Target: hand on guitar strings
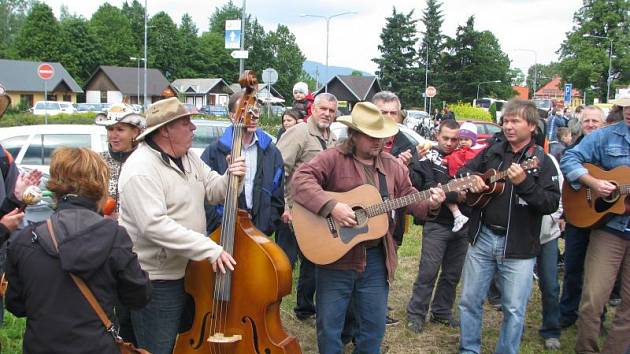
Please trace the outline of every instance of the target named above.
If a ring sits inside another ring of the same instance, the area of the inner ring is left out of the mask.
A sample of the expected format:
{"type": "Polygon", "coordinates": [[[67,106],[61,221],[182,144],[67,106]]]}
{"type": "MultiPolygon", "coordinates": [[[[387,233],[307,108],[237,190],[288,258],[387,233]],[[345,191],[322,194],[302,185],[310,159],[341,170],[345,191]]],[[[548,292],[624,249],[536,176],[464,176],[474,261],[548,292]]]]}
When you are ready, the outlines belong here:
{"type": "Polygon", "coordinates": [[[217,272],[217,269],[221,271],[221,273],[225,274],[226,272],[226,268],[232,271],[234,270],[234,265],[236,265],[236,262],[232,256],[228,253],[224,251],[222,251],[219,257],[213,262],[211,262],[212,268],[214,272],[217,272]]]}
{"type": "Polygon", "coordinates": [[[445,199],[445,195],[444,191],[440,188],[436,187],[437,188],[432,188],[428,191],[430,191],[430,196],[429,201],[430,209],[437,209],[445,199]]]}
{"type": "Polygon", "coordinates": [[[227,155],[226,159],[229,165],[228,170],[229,173],[240,178],[244,177],[246,173],[246,170],[245,157],[241,156],[236,159],[232,164],[231,159],[231,155],[227,155]]]}
{"type": "Polygon", "coordinates": [[[594,179],[591,183],[590,187],[595,190],[596,194],[603,197],[609,197],[617,188],[617,186],[610,182],[606,180],[598,179],[594,179]]]}
{"type": "Polygon", "coordinates": [[[344,203],[338,202],[335,206],[331,212],[331,215],[336,222],[343,227],[352,227],[358,224],[357,223],[355,213],[350,206],[344,203]]]}
{"type": "Polygon", "coordinates": [[[398,155],[398,160],[404,165],[408,165],[410,162],[412,158],[412,155],[410,150],[408,149],[398,155]]]}
{"type": "Polygon", "coordinates": [[[484,180],[481,176],[477,175],[472,175],[473,181],[472,185],[468,188],[470,192],[475,193],[480,193],[488,189],[489,187],[485,184],[484,180]]]}
{"type": "Polygon", "coordinates": [[[508,177],[512,183],[514,185],[518,185],[520,184],[526,179],[527,175],[524,169],[519,164],[513,163],[512,163],[510,167],[507,169],[507,173],[508,177]]]}

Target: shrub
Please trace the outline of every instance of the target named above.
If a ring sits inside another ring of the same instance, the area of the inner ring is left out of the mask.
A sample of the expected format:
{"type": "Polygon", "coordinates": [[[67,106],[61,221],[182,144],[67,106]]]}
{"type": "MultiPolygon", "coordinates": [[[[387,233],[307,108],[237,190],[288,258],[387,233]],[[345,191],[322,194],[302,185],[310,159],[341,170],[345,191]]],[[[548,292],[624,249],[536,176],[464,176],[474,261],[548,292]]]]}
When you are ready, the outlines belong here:
{"type": "Polygon", "coordinates": [[[490,113],[481,108],[477,107],[473,107],[470,103],[465,103],[459,102],[456,104],[448,104],[449,109],[453,111],[457,120],[469,120],[488,121],[493,122],[492,117],[490,113]]]}
{"type": "MultiPolygon", "coordinates": [[[[21,113],[6,113],[0,120],[0,127],[18,126],[29,125],[44,124],[45,120],[44,116],[35,115],[29,112],[23,112],[21,113]]],[[[68,114],[61,114],[48,117],[48,124],[93,124],[96,113],[92,112],[84,112],[86,113],[68,114]]]]}

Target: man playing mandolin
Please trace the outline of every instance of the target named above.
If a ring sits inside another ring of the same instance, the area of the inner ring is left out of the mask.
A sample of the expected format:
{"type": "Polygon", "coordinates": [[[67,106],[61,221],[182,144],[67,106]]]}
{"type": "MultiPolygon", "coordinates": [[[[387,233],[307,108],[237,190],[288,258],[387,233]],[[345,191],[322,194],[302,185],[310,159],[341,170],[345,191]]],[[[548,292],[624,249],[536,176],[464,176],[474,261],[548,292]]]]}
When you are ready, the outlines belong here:
{"type": "MultiPolygon", "coordinates": [[[[494,275],[498,272],[501,301],[504,317],[496,349],[497,353],[518,353],[523,329],[526,305],[532,288],[533,270],[537,255],[540,251],[540,233],[542,217],[557,210],[560,198],[557,171],[552,161],[546,158],[543,149],[533,141],[539,118],[536,106],[530,101],[513,99],[504,106],[502,130],[504,137],[483,151],[457,172],[461,175],[469,173],[485,173],[491,169],[506,171],[506,179],[503,192],[492,199],[484,206],[474,207],[469,220],[469,237],[471,244],[466,257],[463,273],[463,286],[460,305],[460,353],[480,353],[482,324],[483,303],[494,275]],[[520,164],[537,157],[539,170],[528,174],[520,164]]],[[[479,182],[490,183],[487,179],[476,176],[479,182]]],[[[477,187],[473,187],[471,192],[481,192],[477,187]]]]}
{"type": "MultiPolygon", "coordinates": [[[[348,137],[342,145],[321,152],[310,161],[305,163],[294,173],[292,185],[301,187],[292,189],[293,200],[312,212],[324,216],[331,216],[338,226],[349,228],[357,224],[355,213],[349,205],[335,200],[324,191],[346,192],[367,183],[379,189],[381,196],[392,199],[418,192],[412,187],[406,168],[388,153],[383,152],[385,139],[398,133],[398,126],[391,120],[383,117],[378,108],[372,103],[362,102],[355,105],[351,116],[339,117],[338,121],[348,126],[348,137]]],[[[380,353],[380,347],[384,334],[389,284],[393,279],[396,263],[395,242],[392,235],[395,226],[390,217],[389,227],[384,237],[359,243],[335,262],[317,268],[317,328],[319,353],[343,353],[341,334],[348,306],[352,302],[358,329],[355,335],[355,353],[380,353]]],[[[407,208],[417,217],[426,218],[430,210],[437,211],[445,196],[441,188],[432,188],[428,200],[412,204],[407,208]]]]}
{"type": "MultiPolygon", "coordinates": [[[[630,343],[628,332],[630,321],[630,217],[628,213],[628,200],[626,199],[626,214],[611,216],[605,224],[591,232],[585,260],[584,273],[584,284],[579,309],[577,328],[576,352],[599,352],[598,341],[602,312],[613,288],[618,272],[622,272],[621,297],[621,305],[617,308],[616,315],[602,351],[606,353],[623,353],[630,343]]],[[[561,161],[561,168],[571,186],[576,189],[580,184],[590,188],[595,197],[611,197],[616,193],[619,198],[627,198],[627,194],[619,196],[621,184],[628,184],[618,180],[615,184],[608,180],[596,178],[584,167],[583,163],[591,163],[607,171],[622,166],[630,166],[630,97],[617,99],[614,103],[623,108],[623,121],[601,128],[586,136],[578,145],[566,152],[561,161]]],[[[572,206],[566,205],[567,210],[572,206]]]]}

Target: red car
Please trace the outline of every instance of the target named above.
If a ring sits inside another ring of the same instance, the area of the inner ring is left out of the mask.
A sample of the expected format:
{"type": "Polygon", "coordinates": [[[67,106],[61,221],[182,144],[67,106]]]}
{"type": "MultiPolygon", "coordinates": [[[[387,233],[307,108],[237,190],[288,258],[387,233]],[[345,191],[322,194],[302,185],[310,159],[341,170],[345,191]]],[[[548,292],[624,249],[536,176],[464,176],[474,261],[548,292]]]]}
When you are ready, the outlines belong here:
{"type": "MultiPolygon", "coordinates": [[[[482,144],[486,139],[490,138],[503,129],[497,124],[491,122],[485,121],[467,121],[475,124],[477,128],[477,141],[482,144]]],[[[461,124],[460,125],[466,121],[457,121],[461,124]]]]}

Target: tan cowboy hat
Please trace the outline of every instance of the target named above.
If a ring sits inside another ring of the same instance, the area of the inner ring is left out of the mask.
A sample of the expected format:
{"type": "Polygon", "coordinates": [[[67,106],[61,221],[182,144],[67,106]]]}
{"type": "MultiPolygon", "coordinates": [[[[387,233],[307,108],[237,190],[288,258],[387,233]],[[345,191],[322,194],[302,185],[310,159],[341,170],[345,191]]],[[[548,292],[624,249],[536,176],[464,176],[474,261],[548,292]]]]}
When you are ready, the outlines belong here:
{"type": "Polygon", "coordinates": [[[630,96],[624,96],[610,101],[610,103],[614,104],[618,106],[623,107],[630,106],[630,96]]]}
{"type": "Polygon", "coordinates": [[[337,121],[351,128],[361,132],[373,138],[385,138],[390,137],[398,133],[399,129],[397,125],[394,121],[383,116],[377,106],[369,102],[359,102],[354,107],[351,114],[337,118],[337,121]]]}
{"type": "Polygon", "coordinates": [[[0,83],[0,117],[2,117],[4,113],[11,103],[11,99],[10,98],[6,93],[6,92],[4,88],[0,83]]]}
{"type": "Polygon", "coordinates": [[[190,112],[186,108],[176,97],[170,97],[172,98],[164,99],[152,104],[147,108],[146,115],[146,120],[147,128],[135,139],[139,141],[143,140],[147,135],[170,122],[183,117],[190,116],[190,112]]]}

